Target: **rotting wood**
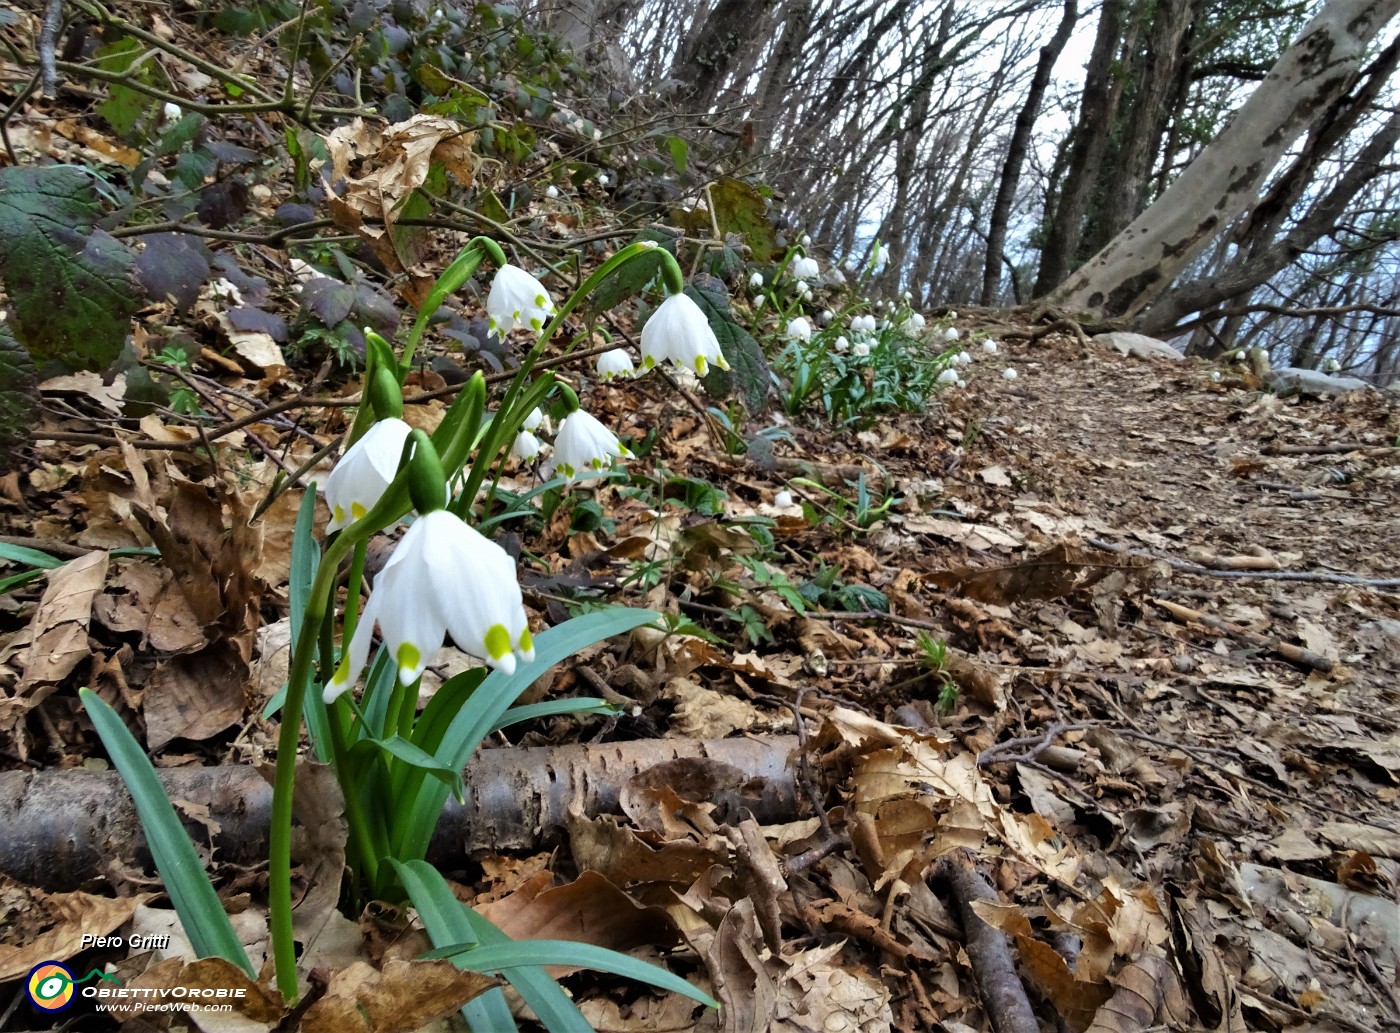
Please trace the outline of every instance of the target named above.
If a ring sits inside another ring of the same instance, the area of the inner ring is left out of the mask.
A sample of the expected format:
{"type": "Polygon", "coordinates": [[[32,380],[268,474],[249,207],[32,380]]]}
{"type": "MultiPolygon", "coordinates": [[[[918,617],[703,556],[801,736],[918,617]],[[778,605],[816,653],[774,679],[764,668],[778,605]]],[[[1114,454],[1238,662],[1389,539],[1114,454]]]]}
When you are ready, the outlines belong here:
{"type": "Polygon", "coordinates": [[[964,933],[966,951],[977,983],[980,997],[996,1033],[1039,1033],[1040,1029],[1017,971],[1006,935],[984,922],[975,912],[972,904],[979,899],[1001,904],[1001,898],[977,870],[967,852],[956,851],[941,858],[931,874],[935,881],[944,883],[955,905],[964,933]]]}
{"type": "MultiPolygon", "coordinates": [[[[639,772],[685,757],[709,760],[728,776],[712,796],[720,811],[738,821],[744,808],[763,824],[791,820],[797,816],[796,794],[788,758],[797,745],[795,736],[778,736],[763,740],[646,740],[598,745],[484,750],[475,754],[464,771],[466,803],[448,802],[429,849],[429,859],[448,868],[474,853],[540,849],[564,823],[571,808],[590,815],[616,812],[622,784],[639,772]]],[[[101,880],[115,866],[149,869],[151,860],[128,792],[116,772],[62,771],[0,772],[0,873],[49,891],[70,890],[101,880]]],[[[215,844],[214,862],[253,866],[264,862],[272,788],[252,766],[169,768],[158,772],[178,810],[202,815],[186,824],[198,844],[215,844]]]]}

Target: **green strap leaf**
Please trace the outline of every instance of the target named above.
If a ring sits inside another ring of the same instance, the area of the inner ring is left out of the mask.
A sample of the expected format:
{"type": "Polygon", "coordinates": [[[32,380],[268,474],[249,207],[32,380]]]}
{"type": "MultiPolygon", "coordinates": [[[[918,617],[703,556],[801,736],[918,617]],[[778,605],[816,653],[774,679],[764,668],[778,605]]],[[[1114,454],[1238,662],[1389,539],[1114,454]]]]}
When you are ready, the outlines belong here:
{"type": "Polygon", "coordinates": [[[187,936],[198,957],[220,957],[240,967],[254,980],[258,976],[244,950],[196,852],[162,786],[150,760],[115,711],[95,693],[84,687],[79,695],[104,746],[132,796],[150,851],[187,936]]]}

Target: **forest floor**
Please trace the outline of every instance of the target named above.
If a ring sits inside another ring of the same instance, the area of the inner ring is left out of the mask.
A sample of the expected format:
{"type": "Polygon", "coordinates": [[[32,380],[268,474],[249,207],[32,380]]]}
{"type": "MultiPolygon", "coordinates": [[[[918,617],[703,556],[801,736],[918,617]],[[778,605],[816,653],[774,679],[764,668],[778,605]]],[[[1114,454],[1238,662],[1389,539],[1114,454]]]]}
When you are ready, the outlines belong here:
{"type": "MultiPolygon", "coordinates": [[[[544,690],[553,696],[600,685],[630,706],[621,718],[556,722],[523,744],[791,734],[797,705],[807,734],[798,791],[833,808],[829,843],[806,805],[761,827],[717,808],[712,772],[670,797],[653,786],[620,817],[577,815],[559,850],[526,858],[480,856],[457,871],[465,899],[498,908],[589,870],[597,899],[629,901],[651,940],[662,907],[677,969],[705,981],[725,1004],[723,1029],[856,1029],[983,1029],[988,1023],[941,864],[965,849],[1000,896],[976,912],[1015,942],[1030,1002],[1044,1019],[1072,1029],[1144,1028],[1371,1030],[1395,1029],[1400,742],[1400,604],[1393,577],[1400,495],[1400,415],[1392,398],[1370,392],[1324,403],[1257,392],[1243,373],[1213,383],[1204,364],[1131,359],[1049,337],[1025,349],[1006,326],[1000,355],[979,355],[971,385],[920,414],[899,414],[851,437],[802,420],[763,462],[719,451],[695,411],[656,378],[593,390],[593,409],[627,427],[662,427],[655,454],[672,474],[721,487],[724,514],[704,517],[676,501],[657,510],[613,487],[593,495],[616,529],[570,534],[567,519],[544,524],[519,543],[554,569],[526,584],[531,605],[549,613],[556,591],[624,582],[636,557],[665,558],[669,574],[646,593],[649,604],[692,614],[720,636],[606,645],[544,690]],[[735,571],[753,542],[733,529],[790,484],[796,462],[836,483],[856,465],[904,500],[873,525],[779,513],[762,585],[735,571]],[[773,584],[810,585],[824,566],[889,598],[888,615],[796,606],[773,584]],[[747,644],[731,620],[740,598],[760,612],[768,635],[747,644]],[[941,672],[921,663],[920,630],[949,645],[941,672]],[[830,853],[794,872],[775,863],[815,845],[830,853]]],[[[178,654],[203,637],[198,616],[152,557],[109,559],[101,548],[138,542],[182,488],[209,506],[207,463],[191,453],[43,440],[38,464],[4,478],[4,533],[82,554],[45,591],[6,597],[6,756],[31,766],[92,767],[96,745],[69,686],[85,680],[122,702],[165,766],[263,761],[273,736],[258,712],[270,690],[260,653],[276,654],[278,636],[262,631],[253,684],[237,688],[181,668],[178,654]],[[75,677],[32,671],[31,638],[66,635],[75,677]]],[[[105,930],[160,927],[150,881],[127,869],[116,894],[50,894],[8,879],[3,890],[7,980],[100,916],[105,930]]],[[[599,1029],[716,1028],[693,1004],[574,977],[585,1011],[599,1029]]],[[[294,492],[266,511],[260,543],[237,546],[262,580],[267,617],[283,608],[294,492]]],[[[274,464],[224,453],[223,506],[248,509],[263,495],[274,464]]],[[[258,914],[258,870],[222,868],[215,848],[213,870],[230,899],[258,914]]],[[[393,936],[368,913],[359,952],[382,962],[393,936]]],[[[186,527],[214,555],[228,547],[186,527]]],[[[148,418],[146,435],[180,436],[148,418]]],[[[638,585],[610,595],[636,602],[638,585]]]]}

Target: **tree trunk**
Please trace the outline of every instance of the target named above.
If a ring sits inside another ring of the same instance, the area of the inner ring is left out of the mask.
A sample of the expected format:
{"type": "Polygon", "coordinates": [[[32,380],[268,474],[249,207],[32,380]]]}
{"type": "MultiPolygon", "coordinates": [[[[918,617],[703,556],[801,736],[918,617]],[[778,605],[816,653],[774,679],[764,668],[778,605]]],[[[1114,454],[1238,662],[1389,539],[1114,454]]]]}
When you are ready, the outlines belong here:
{"type": "Polygon", "coordinates": [[[792,0],[785,10],[783,29],[773,54],[767,63],[756,94],[756,103],[751,107],[750,116],[758,128],[757,148],[766,150],[772,134],[772,126],[781,108],[780,98],[788,90],[792,73],[811,32],[812,12],[812,0],[792,0]]]}
{"type": "Polygon", "coordinates": [[[1110,124],[1122,86],[1112,71],[1122,38],[1125,0],[1104,0],[1081,99],[1079,115],[1068,143],[1068,153],[1042,251],[1041,261],[1033,294],[1040,297],[1063,282],[1073,266],[1089,197],[1109,139],[1104,127],[1110,124]]]}
{"type": "Polygon", "coordinates": [[[706,110],[715,102],[742,47],[756,36],[753,30],[754,12],[750,0],[721,0],[700,27],[692,26],[693,44],[685,47],[670,75],[682,84],[678,98],[682,103],[706,110]]]}
{"type": "Polygon", "coordinates": [[[986,257],[980,303],[985,307],[995,303],[999,288],[1006,233],[1016,189],[1032,133],[1054,65],[1071,35],[1077,20],[1077,0],[1065,0],[1063,16],[1055,35],[1042,49],[1025,101],[1017,116],[992,211],[986,249],[986,257]]]}
{"type": "Polygon", "coordinates": [[[1366,46],[1400,9],[1400,0],[1331,0],[1305,28],[1258,87],[1232,117],[1228,125],[1148,210],[1048,297],[1051,303],[1108,317],[1137,315],[1170,285],[1173,279],[1248,207],[1294,140],[1328,109],[1328,105],[1353,83],[1366,46]]]}

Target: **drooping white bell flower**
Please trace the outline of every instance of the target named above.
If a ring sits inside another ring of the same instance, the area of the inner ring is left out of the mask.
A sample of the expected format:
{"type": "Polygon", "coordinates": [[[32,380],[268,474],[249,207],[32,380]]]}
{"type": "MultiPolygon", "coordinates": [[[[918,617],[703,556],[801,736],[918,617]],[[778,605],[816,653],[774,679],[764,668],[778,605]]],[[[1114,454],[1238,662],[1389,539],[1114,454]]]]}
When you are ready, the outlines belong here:
{"type": "Polygon", "coordinates": [[[1222,375],[1219,370],[1211,371],[1210,378],[1213,382],[1220,382],[1222,379],[1222,375]]]}
{"type": "Polygon", "coordinates": [[[596,142],[600,141],[602,137],[601,129],[595,127],[592,132],[592,139],[596,142]]]}
{"type": "Polygon", "coordinates": [[[958,366],[964,366],[970,364],[972,360],[968,352],[962,351],[953,356],[952,361],[958,366]]]}
{"type": "Polygon", "coordinates": [[[1234,352],[1232,358],[1237,362],[1245,362],[1248,356],[1246,350],[1242,349],[1239,349],[1234,352]]]}
{"type": "Polygon", "coordinates": [[[548,319],[555,314],[555,306],[547,291],[538,279],[518,267],[508,264],[499,269],[493,279],[486,304],[491,332],[503,337],[511,332],[518,326],[527,327],[538,334],[548,319]]]}
{"type": "Polygon", "coordinates": [[[819,324],[824,326],[830,323],[834,317],[834,313],[829,309],[823,309],[817,316],[817,320],[819,324]]]}
{"type": "Polygon", "coordinates": [[[352,686],[366,665],[376,621],[403,684],[413,684],[422,674],[450,632],[456,645],[508,675],[514,673],[518,659],[529,663],[535,655],[513,559],[501,548],[447,510],[437,510],[418,517],[403,536],[378,577],[338,669],[323,691],[328,704],[352,686]]]}
{"type": "Polygon", "coordinates": [[[878,240],[873,243],[870,260],[871,269],[877,274],[883,270],[888,262],[889,254],[889,249],[878,240]]]}
{"type": "Polygon", "coordinates": [[[525,418],[522,422],[522,428],[527,431],[533,432],[539,429],[544,421],[544,414],[537,405],[525,418]]]}
{"type": "Polygon", "coordinates": [[[606,381],[619,377],[628,378],[635,376],[636,372],[635,367],[630,356],[626,350],[619,348],[600,354],[596,361],[596,370],[601,380],[606,381]]]}
{"type": "Polygon", "coordinates": [[[540,440],[529,430],[521,430],[514,440],[511,451],[512,455],[523,462],[533,462],[539,455],[542,448],[540,440]]]}
{"type": "Polygon", "coordinates": [[[327,526],[328,533],[340,530],[364,516],[380,499],[397,474],[405,443],[412,428],[401,419],[391,417],[374,423],[336,464],[326,481],[324,491],[331,518],[327,526]]]}
{"type": "Polygon", "coordinates": [[[802,298],[810,297],[811,289],[805,280],[798,279],[794,284],[794,292],[802,298]]]}
{"type": "Polygon", "coordinates": [[[558,474],[571,481],[581,472],[587,470],[600,470],[609,465],[613,457],[632,458],[632,454],[612,432],[591,415],[580,409],[567,416],[561,424],[555,442],[551,475],[558,474]]]}
{"type": "Polygon", "coordinates": [[[945,341],[954,341],[960,339],[960,332],[954,327],[951,326],[944,329],[942,336],[945,341]]]}
{"type": "Polygon", "coordinates": [[[552,184],[546,187],[545,193],[546,197],[553,199],[559,197],[559,192],[556,186],[552,184]]]}
{"type": "Polygon", "coordinates": [[[988,354],[996,354],[998,350],[998,343],[993,339],[988,338],[982,342],[983,351],[988,354]]]}
{"type": "Polygon", "coordinates": [[[705,376],[711,363],[723,370],[730,369],[707,317],[699,305],[682,292],[668,296],[651,316],[642,330],[640,343],[645,371],[669,359],[677,367],[691,370],[700,376],[705,376]]]}
{"type": "Polygon", "coordinates": [[[960,375],[955,382],[953,386],[960,388],[965,387],[967,383],[960,375]]]}
{"type": "Polygon", "coordinates": [[[788,322],[786,327],[785,334],[788,339],[805,343],[810,341],[813,330],[809,321],[804,317],[798,317],[788,322]]]}
{"type": "Polygon", "coordinates": [[[925,318],[920,313],[912,313],[904,322],[902,325],[904,332],[912,336],[922,332],[926,324],[925,318]]]}
{"type": "Polygon", "coordinates": [[[870,353],[870,347],[868,343],[862,341],[855,344],[852,349],[853,354],[857,357],[867,357],[870,353]]]}
{"type": "Polygon", "coordinates": [[[762,288],[764,284],[763,275],[759,272],[755,271],[749,278],[748,282],[751,289],[757,290],[762,288]]]}
{"type": "Polygon", "coordinates": [[[937,382],[945,384],[955,383],[959,378],[958,374],[954,368],[946,368],[937,376],[937,382]]]}
{"type": "Polygon", "coordinates": [[[610,186],[610,178],[604,173],[599,173],[596,178],[599,186],[605,189],[610,186]]]}
{"type": "Polygon", "coordinates": [[[1013,367],[1009,367],[1004,370],[1002,375],[1005,380],[1015,380],[1018,376],[1017,370],[1013,367]]]}
{"type": "Polygon", "coordinates": [[[957,311],[950,311],[946,314],[946,318],[950,320],[957,318],[957,311]]]}
{"type": "Polygon", "coordinates": [[[790,270],[795,279],[807,280],[816,278],[820,273],[820,266],[816,259],[805,256],[798,256],[791,261],[790,270]]]}
{"type": "Polygon", "coordinates": [[[834,266],[829,269],[824,278],[824,282],[830,285],[837,286],[843,286],[846,282],[845,274],[838,268],[834,266]]]}
{"type": "Polygon", "coordinates": [[[183,110],[181,106],[173,102],[165,102],[162,109],[163,118],[168,121],[176,121],[183,117],[183,110]]]}
{"type": "Polygon", "coordinates": [[[1330,374],[1338,372],[1341,369],[1339,361],[1335,358],[1329,357],[1323,364],[1322,368],[1324,372],[1330,374]]]}
{"type": "Polygon", "coordinates": [[[850,345],[848,339],[843,335],[836,337],[833,343],[833,347],[836,352],[843,354],[848,351],[850,345]]]}
{"type": "Polygon", "coordinates": [[[810,235],[805,233],[800,237],[800,242],[803,247],[810,247],[812,239],[810,235]]]}
{"type": "Polygon", "coordinates": [[[788,508],[794,506],[794,498],[791,492],[786,490],[782,490],[777,492],[774,498],[774,506],[778,508],[788,508]]]}

